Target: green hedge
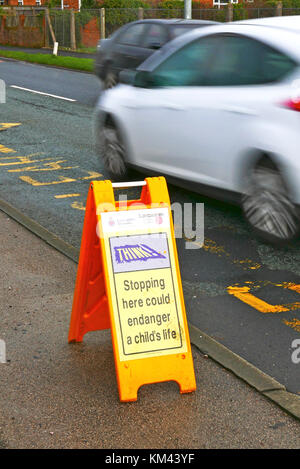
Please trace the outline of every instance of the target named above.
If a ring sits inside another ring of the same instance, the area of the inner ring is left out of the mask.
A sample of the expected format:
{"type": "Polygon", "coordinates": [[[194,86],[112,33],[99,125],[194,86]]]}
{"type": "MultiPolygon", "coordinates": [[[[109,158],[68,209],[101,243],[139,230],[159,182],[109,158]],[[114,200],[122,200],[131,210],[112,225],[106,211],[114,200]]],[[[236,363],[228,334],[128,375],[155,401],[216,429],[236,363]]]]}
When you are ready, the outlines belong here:
{"type": "Polygon", "coordinates": [[[140,0],[103,0],[101,7],[103,7],[107,9],[111,8],[126,9],[135,9],[141,7],[145,8],[149,8],[151,6],[147,3],[140,0]]]}
{"type": "Polygon", "coordinates": [[[163,0],[157,4],[157,8],[166,9],[176,10],[177,9],[183,9],[184,7],[184,1],[182,0],[163,0]]]}

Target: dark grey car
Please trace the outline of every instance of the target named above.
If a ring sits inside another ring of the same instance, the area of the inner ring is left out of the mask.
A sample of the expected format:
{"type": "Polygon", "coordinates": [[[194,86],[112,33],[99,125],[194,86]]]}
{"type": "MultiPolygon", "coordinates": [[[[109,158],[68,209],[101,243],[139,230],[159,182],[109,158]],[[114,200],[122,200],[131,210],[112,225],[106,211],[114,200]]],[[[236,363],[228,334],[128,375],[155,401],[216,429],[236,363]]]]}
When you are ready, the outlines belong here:
{"type": "Polygon", "coordinates": [[[217,24],[213,21],[173,19],[167,20],[142,20],[129,23],[117,30],[110,38],[99,41],[94,72],[104,83],[105,88],[109,88],[115,85],[118,81],[119,71],[126,69],[135,69],[155,51],[169,41],[186,32],[196,28],[217,24]]]}

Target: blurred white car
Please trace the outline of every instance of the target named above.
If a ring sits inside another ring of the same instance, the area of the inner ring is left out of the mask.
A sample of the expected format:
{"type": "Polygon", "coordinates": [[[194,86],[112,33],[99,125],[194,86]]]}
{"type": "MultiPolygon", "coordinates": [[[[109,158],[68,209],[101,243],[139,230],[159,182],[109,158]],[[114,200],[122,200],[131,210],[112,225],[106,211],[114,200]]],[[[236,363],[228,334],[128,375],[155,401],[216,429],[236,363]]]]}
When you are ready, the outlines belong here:
{"type": "Polygon", "coordinates": [[[190,32],[172,41],[151,56],[135,71],[121,72],[122,84],[102,94],[96,108],[96,130],[101,160],[113,179],[127,179],[130,166],[165,175],[180,184],[205,194],[240,200],[247,221],[268,241],[288,241],[299,234],[300,178],[300,16],[271,18],[212,26],[190,32]]]}

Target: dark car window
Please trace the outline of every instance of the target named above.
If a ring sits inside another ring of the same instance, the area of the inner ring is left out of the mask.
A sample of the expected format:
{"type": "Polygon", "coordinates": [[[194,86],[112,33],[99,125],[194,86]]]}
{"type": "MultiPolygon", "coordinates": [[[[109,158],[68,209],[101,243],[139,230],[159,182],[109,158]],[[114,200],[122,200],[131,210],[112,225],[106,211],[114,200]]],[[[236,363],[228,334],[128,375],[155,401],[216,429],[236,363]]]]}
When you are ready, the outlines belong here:
{"type": "Polygon", "coordinates": [[[262,63],[262,78],[266,83],[268,82],[277,81],[281,79],[286,75],[292,71],[296,66],[295,62],[291,59],[282,53],[272,49],[268,48],[268,52],[265,54],[264,59],[262,63]]]}
{"type": "Polygon", "coordinates": [[[144,41],[143,46],[148,48],[154,45],[159,45],[161,46],[167,41],[168,37],[167,30],[163,25],[155,24],[150,24],[144,41]]]}
{"type": "Polygon", "coordinates": [[[196,40],[176,52],[170,57],[153,72],[153,79],[156,86],[198,86],[202,84],[206,71],[209,62],[214,55],[215,36],[211,36],[196,40]]]}
{"type": "Polygon", "coordinates": [[[208,72],[205,84],[211,86],[227,86],[252,85],[268,83],[276,81],[280,79],[294,68],[295,64],[290,58],[268,46],[256,40],[241,36],[223,36],[218,36],[219,47],[217,48],[218,52],[208,72]]]}
{"type": "Polygon", "coordinates": [[[136,46],[140,46],[143,41],[143,35],[145,32],[147,25],[144,23],[138,23],[131,26],[130,26],[118,37],[117,42],[124,44],[136,46]]]}
{"type": "Polygon", "coordinates": [[[192,31],[192,30],[200,27],[207,26],[206,24],[200,25],[202,24],[193,24],[189,25],[188,24],[184,25],[175,25],[171,27],[171,34],[172,38],[175,38],[187,32],[192,31]]]}

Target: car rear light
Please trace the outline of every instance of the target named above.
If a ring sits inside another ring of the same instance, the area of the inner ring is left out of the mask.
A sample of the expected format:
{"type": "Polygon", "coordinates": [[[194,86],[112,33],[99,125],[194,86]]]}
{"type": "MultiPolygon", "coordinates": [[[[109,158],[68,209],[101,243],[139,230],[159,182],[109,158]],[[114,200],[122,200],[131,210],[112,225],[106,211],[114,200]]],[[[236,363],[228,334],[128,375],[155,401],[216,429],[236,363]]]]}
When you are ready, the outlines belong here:
{"type": "Polygon", "coordinates": [[[283,106],[292,110],[300,112],[300,99],[294,100],[296,99],[291,99],[282,103],[283,106]]]}

